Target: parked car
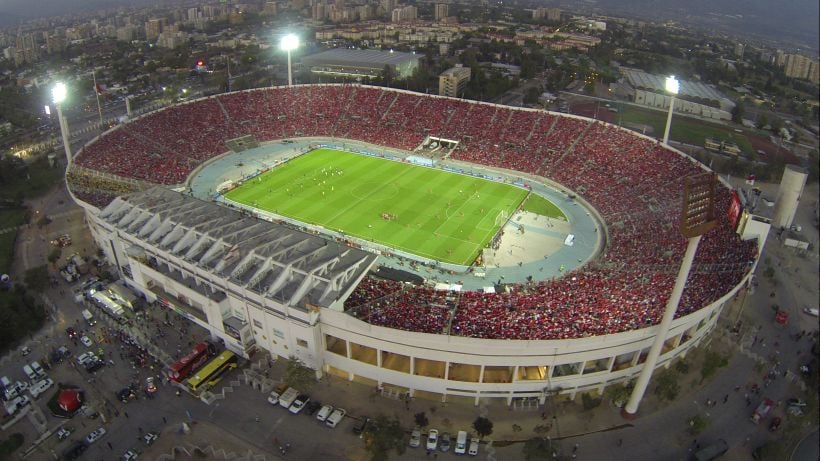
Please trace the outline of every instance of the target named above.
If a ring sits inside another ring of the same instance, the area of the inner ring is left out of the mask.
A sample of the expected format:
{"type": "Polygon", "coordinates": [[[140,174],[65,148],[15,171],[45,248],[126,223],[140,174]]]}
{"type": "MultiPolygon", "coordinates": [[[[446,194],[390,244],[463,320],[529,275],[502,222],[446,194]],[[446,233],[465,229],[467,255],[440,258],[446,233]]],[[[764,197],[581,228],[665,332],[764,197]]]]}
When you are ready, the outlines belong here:
{"type": "Polygon", "coordinates": [[[69,327],[65,329],[67,336],[72,339],[75,338],[76,338],[77,334],[75,329],[73,327],[69,327]]]}
{"type": "Polygon", "coordinates": [[[451,444],[451,438],[449,434],[449,433],[444,432],[440,437],[439,442],[439,448],[442,452],[446,452],[449,451],[451,444]]]}
{"type": "Polygon", "coordinates": [[[416,428],[411,432],[409,443],[409,447],[410,446],[415,448],[420,446],[421,442],[421,433],[420,429],[416,428]]]}
{"type": "Polygon", "coordinates": [[[316,417],[317,420],[324,422],[333,411],[334,407],[330,405],[323,405],[317,414],[316,417]]]}
{"type": "Polygon", "coordinates": [[[73,431],[69,428],[64,427],[59,429],[56,433],[58,440],[64,440],[68,438],[71,434],[72,432],[73,431]]]}
{"type": "Polygon", "coordinates": [[[80,338],[80,342],[87,347],[92,347],[93,343],[91,339],[88,336],[84,335],[80,338]]]}
{"type": "Polygon", "coordinates": [[[288,386],[284,384],[281,384],[275,388],[269,395],[267,399],[268,402],[273,405],[277,405],[279,401],[280,396],[287,390],[288,386]]]}
{"type": "Polygon", "coordinates": [[[758,406],[753,413],[752,417],[750,418],[753,423],[758,424],[762,420],[763,420],[774,405],[774,403],[771,399],[765,398],[758,406]]]}
{"type": "Polygon", "coordinates": [[[32,386],[29,390],[33,398],[37,398],[45,392],[54,385],[54,380],[47,378],[42,380],[32,386]]]}
{"type": "Polygon", "coordinates": [[[152,445],[158,438],[159,434],[155,432],[149,432],[145,434],[144,434],[142,438],[142,441],[147,445],[152,445]]]}
{"type": "Polygon", "coordinates": [[[77,364],[85,366],[88,362],[89,363],[96,361],[97,359],[96,355],[92,352],[87,352],[78,356],[76,360],[77,364]]]}
{"type": "Polygon", "coordinates": [[[133,449],[125,452],[121,458],[122,461],[132,461],[137,459],[139,455],[139,452],[133,449]]]}
{"type": "Polygon", "coordinates": [[[305,406],[310,400],[309,396],[305,394],[299,394],[289,408],[289,411],[294,414],[298,414],[303,410],[305,406]]]}
{"type": "Polygon", "coordinates": [[[454,451],[455,454],[465,454],[467,447],[467,431],[458,431],[454,451]]]}
{"type": "Polygon", "coordinates": [[[427,441],[426,442],[426,446],[427,450],[436,450],[438,442],[438,429],[430,429],[428,435],[427,441]]]}
{"type": "Polygon", "coordinates": [[[20,350],[22,356],[26,356],[30,354],[31,353],[31,349],[29,347],[25,346],[22,346],[20,350]]]}
{"type": "Polygon", "coordinates": [[[346,410],[340,408],[336,408],[325,421],[325,424],[331,428],[335,428],[344,417],[346,414],[346,410]]]}
{"type": "Polygon", "coordinates": [[[311,400],[305,407],[305,412],[309,415],[314,415],[322,406],[321,402],[313,400],[311,400]]]}
{"type": "Polygon", "coordinates": [[[360,435],[363,433],[366,428],[369,421],[369,417],[364,416],[354,425],[353,430],[354,433],[360,435]]]}
{"type": "Polygon", "coordinates": [[[106,432],[105,428],[101,427],[91,432],[85,439],[88,444],[92,444],[96,441],[103,437],[106,433],[106,432]]]}
{"type": "Polygon", "coordinates": [[[471,456],[477,456],[479,449],[479,439],[475,437],[471,439],[470,445],[468,450],[468,454],[471,456]]]}

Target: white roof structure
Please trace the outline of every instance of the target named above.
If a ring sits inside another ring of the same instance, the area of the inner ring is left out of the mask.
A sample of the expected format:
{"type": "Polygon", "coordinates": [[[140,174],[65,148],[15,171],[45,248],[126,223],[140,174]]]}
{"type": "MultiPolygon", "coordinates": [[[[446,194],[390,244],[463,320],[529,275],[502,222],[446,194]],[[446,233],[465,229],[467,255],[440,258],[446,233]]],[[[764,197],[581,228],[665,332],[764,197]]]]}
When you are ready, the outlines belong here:
{"type": "MultiPolygon", "coordinates": [[[[160,187],[118,198],[101,211],[99,217],[140,244],[147,253],[157,253],[153,248],[163,251],[192,264],[218,278],[284,305],[305,308],[309,306],[328,307],[355,286],[375,261],[377,256],[369,252],[343,245],[314,234],[303,232],[282,224],[276,224],[245,215],[234,210],[160,187]]],[[[211,293],[212,297],[220,297],[218,293],[211,293]]]]}
{"type": "MultiPolygon", "coordinates": [[[[667,77],[648,73],[638,69],[622,68],[622,71],[632,87],[645,89],[659,93],[665,94],[665,81],[667,77]]],[[[680,95],[718,101],[729,100],[726,96],[718,90],[713,87],[697,81],[679,80],[680,87],[679,92],[680,95]]]]}

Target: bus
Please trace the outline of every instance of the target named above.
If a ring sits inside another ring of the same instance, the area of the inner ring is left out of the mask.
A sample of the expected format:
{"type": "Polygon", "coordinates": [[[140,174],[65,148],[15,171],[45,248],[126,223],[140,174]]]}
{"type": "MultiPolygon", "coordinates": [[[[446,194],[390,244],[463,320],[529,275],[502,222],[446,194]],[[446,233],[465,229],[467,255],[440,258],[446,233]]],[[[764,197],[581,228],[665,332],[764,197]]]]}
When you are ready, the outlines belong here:
{"type": "Polygon", "coordinates": [[[181,383],[186,379],[194,372],[207,362],[208,359],[216,355],[216,349],[210,342],[204,341],[195,346],[191,352],[172,365],[168,372],[168,378],[177,383],[181,383]]]}
{"type": "Polygon", "coordinates": [[[217,384],[220,380],[223,374],[227,371],[237,367],[238,357],[230,351],[224,351],[199,370],[187,381],[187,385],[190,390],[195,393],[209,389],[217,384]]]}

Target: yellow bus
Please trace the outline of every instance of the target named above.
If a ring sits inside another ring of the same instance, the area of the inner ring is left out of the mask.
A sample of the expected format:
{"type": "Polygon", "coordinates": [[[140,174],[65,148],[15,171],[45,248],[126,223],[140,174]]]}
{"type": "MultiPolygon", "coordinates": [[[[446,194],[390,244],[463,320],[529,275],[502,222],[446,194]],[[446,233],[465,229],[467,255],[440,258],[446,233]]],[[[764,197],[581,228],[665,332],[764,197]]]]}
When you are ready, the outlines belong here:
{"type": "Polygon", "coordinates": [[[236,368],[238,360],[237,356],[233,353],[229,351],[224,351],[196,372],[196,374],[187,380],[187,386],[194,393],[209,389],[217,384],[221,378],[224,372],[236,368]]]}

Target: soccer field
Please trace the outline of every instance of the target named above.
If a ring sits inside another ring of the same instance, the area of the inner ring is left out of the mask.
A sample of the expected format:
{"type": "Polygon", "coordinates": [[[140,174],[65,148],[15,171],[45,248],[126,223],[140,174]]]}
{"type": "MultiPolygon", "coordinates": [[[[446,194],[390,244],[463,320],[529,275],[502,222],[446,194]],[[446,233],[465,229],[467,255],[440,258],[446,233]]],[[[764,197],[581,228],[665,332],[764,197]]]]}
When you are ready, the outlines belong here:
{"type": "Polygon", "coordinates": [[[471,264],[505,221],[504,216],[510,216],[529,193],[525,190],[509,185],[429,168],[329,149],[317,149],[288,162],[246,182],[224,196],[229,200],[307,223],[316,224],[329,229],[435,260],[462,265],[471,264]]]}

